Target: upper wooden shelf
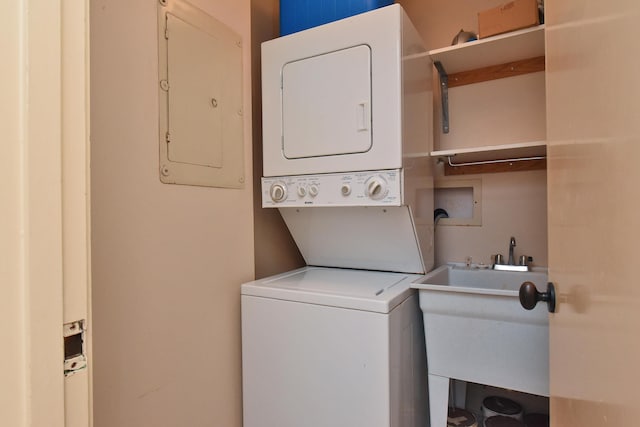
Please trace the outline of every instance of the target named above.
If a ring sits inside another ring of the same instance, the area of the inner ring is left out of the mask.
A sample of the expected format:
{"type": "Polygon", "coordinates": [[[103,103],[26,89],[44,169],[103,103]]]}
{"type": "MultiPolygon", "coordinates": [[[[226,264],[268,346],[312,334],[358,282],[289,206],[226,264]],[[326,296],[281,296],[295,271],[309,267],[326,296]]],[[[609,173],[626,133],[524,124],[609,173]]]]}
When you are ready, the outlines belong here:
{"type": "Polygon", "coordinates": [[[431,58],[439,76],[442,111],[442,130],[444,134],[449,133],[449,123],[448,88],[477,83],[541,71],[545,70],[545,36],[544,25],[530,28],[430,51],[426,54],[431,58]]]}
{"type": "Polygon", "coordinates": [[[440,62],[448,74],[452,74],[506,63],[519,61],[531,58],[545,56],[545,44],[544,25],[538,26],[465,43],[429,51],[429,55],[434,62],[440,62]]]}

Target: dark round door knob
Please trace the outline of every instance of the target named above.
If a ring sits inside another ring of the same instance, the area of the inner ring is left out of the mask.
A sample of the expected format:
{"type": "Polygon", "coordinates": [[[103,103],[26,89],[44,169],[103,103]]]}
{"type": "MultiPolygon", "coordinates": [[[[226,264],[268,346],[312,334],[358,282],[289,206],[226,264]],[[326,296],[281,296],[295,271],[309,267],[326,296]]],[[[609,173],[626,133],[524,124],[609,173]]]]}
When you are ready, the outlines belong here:
{"type": "Polygon", "coordinates": [[[536,305],[538,301],[547,302],[548,307],[548,311],[552,313],[555,312],[555,289],[553,283],[548,283],[547,292],[539,292],[536,287],[532,282],[527,281],[522,284],[519,291],[519,297],[521,305],[528,310],[532,310],[536,305]]]}

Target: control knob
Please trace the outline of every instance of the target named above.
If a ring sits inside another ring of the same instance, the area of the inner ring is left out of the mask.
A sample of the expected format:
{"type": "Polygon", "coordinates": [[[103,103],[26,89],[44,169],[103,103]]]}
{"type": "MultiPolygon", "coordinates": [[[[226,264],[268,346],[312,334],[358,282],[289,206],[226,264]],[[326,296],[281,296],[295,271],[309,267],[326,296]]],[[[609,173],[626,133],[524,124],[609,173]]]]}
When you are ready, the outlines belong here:
{"type": "Polygon", "coordinates": [[[387,183],[385,179],[381,176],[375,176],[368,179],[365,184],[365,195],[374,200],[378,200],[382,199],[386,196],[388,192],[387,183]]]}
{"type": "Polygon", "coordinates": [[[269,191],[271,199],[276,203],[281,202],[285,200],[287,196],[287,189],[285,184],[281,183],[275,183],[273,184],[272,184],[269,191]]]}

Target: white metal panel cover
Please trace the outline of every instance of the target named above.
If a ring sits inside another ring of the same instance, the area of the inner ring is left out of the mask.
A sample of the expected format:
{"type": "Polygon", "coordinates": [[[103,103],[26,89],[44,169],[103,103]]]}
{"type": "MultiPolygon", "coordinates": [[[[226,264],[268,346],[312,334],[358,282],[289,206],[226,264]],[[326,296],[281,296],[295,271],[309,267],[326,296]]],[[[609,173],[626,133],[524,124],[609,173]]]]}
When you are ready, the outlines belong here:
{"type": "Polygon", "coordinates": [[[170,161],[220,168],[222,164],[222,150],[223,130],[222,123],[223,109],[221,104],[227,99],[221,99],[224,84],[225,64],[219,61],[219,52],[224,50],[223,41],[169,13],[167,13],[167,29],[170,34],[168,41],[168,56],[169,70],[168,74],[170,86],[169,97],[169,132],[172,140],[168,144],[168,157],[170,161]],[[199,58],[197,67],[193,67],[194,62],[188,59],[196,52],[199,58]]]}
{"type": "Polygon", "coordinates": [[[184,1],[168,0],[158,4],[159,81],[160,167],[160,178],[163,183],[171,183],[229,188],[242,188],[244,184],[244,121],[243,104],[242,41],[240,36],[221,22],[184,1]]]}
{"type": "Polygon", "coordinates": [[[367,152],[371,147],[372,141],[371,116],[371,50],[369,46],[361,45],[287,63],[282,68],[282,109],[283,149],[285,158],[298,158],[336,155],[367,152]],[[328,79],[327,75],[335,78],[328,79]]]}

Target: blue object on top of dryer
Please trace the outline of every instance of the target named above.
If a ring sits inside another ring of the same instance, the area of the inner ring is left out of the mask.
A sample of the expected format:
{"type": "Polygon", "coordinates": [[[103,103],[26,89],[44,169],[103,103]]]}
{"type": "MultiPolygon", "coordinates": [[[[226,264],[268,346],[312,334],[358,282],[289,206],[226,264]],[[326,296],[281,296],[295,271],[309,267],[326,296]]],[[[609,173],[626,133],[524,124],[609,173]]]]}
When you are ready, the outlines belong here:
{"type": "Polygon", "coordinates": [[[393,4],[394,0],[325,0],[321,1],[315,0],[280,0],[280,35],[286,35],[320,25],[361,13],[377,8],[393,4]]]}

